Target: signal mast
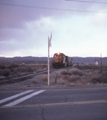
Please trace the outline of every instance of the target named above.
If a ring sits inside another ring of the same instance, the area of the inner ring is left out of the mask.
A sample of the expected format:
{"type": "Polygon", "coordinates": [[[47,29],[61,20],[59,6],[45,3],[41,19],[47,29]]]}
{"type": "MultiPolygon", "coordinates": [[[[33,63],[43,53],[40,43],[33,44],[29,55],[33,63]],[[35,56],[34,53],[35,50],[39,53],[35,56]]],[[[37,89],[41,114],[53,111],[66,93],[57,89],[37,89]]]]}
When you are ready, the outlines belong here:
{"type": "Polygon", "coordinates": [[[51,34],[50,39],[48,35],[48,87],[50,84],[50,60],[49,62],[50,54],[50,49],[51,45],[52,33],[51,34]]]}

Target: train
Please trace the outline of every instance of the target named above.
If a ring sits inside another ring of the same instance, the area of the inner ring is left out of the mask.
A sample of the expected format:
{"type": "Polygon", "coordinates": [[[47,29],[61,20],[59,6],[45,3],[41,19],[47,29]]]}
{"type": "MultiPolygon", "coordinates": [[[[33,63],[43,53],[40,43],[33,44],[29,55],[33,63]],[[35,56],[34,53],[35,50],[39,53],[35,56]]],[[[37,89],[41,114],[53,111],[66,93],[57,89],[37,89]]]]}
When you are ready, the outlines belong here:
{"type": "Polygon", "coordinates": [[[52,65],[54,68],[63,67],[72,66],[73,64],[73,58],[69,57],[62,53],[55,53],[53,57],[53,60],[52,65]]]}

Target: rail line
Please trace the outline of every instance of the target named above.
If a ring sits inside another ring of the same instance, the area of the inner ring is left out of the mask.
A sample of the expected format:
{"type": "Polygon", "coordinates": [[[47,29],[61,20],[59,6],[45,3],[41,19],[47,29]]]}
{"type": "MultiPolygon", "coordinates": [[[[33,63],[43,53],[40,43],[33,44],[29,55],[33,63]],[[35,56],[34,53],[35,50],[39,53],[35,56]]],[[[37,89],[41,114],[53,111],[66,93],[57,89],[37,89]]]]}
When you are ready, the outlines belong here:
{"type": "MultiPolygon", "coordinates": [[[[9,83],[13,83],[22,81],[33,77],[34,76],[42,74],[46,74],[49,72],[46,70],[42,70],[44,71],[38,71],[35,73],[25,74],[21,75],[17,76],[19,75],[10,77],[0,79],[0,85],[9,83]]],[[[70,66],[66,67],[57,69],[50,69],[50,73],[54,71],[57,71],[58,70],[70,68],[72,66],[70,66]]]]}
{"type": "MultiPolygon", "coordinates": [[[[25,80],[29,78],[33,78],[31,77],[42,74],[47,74],[48,71],[46,70],[42,70],[44,71],[39,71],[35,73],[25,74],[22,75],[9,77],[0,79],[0,85],[8,83],[12,83],[19,82],[25,80]]],[[[52,69],[51,68],[50,73],[57,70],[59,69],[52,69]]]]}

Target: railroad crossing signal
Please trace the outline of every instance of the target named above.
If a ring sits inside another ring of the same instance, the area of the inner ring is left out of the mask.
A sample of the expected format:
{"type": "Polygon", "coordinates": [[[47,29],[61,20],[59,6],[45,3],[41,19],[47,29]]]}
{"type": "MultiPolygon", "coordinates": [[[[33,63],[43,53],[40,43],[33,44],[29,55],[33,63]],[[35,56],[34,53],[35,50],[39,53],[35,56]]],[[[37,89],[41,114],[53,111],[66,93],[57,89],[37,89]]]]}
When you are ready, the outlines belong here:
{"type": "Polygon", "coordinates": [[[52,32],[50,37],[50,39],[48,35],[48,87],[50,84],[50,60],[49,62],[50,55],[50,49],[52,36],[52,32]]]}

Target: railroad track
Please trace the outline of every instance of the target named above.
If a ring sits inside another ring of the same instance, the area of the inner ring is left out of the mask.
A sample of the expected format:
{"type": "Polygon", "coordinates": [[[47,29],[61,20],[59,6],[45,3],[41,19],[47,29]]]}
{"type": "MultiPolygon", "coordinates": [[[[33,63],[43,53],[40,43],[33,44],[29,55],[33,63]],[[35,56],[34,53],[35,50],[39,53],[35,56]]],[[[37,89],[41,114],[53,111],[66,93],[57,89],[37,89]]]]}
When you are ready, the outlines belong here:
{"type": "MultiPolygon", "coordinates": [[[[42,74],[47,74],[48,71],[46,70],[42,70],[44,71],[39,71],[35,73],[25,74],[18,76],[14,76],[0,79],[0,85],[8,83],[13,83],[25,80],[29,78],[33,78],[31,77],[42,74]]],[[[57,70],[59,69],[52,69],[51,68],[50,73],[57,70]]]]}
{"type": "MultiPolygon", "coordinates": [[[[9,83],[13,83],[22,81],[33,77],[34,76],[42,74],[47,74],[48,72],[48,70],[42,70],[44,71],[39,71],[35,73],[25,74],[21,75],[17,76],[19,75],[15,76],[9,77],[1,79],[0,80],[0,85],[9,83]]],[[[57,70],[70,68],[71,66],[68,67],[56,69],[52,69],[51,68],[50,73],[54,71],[58,71],[57,70]]]]}

